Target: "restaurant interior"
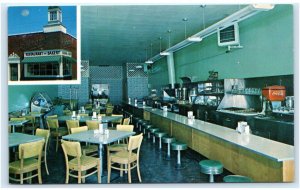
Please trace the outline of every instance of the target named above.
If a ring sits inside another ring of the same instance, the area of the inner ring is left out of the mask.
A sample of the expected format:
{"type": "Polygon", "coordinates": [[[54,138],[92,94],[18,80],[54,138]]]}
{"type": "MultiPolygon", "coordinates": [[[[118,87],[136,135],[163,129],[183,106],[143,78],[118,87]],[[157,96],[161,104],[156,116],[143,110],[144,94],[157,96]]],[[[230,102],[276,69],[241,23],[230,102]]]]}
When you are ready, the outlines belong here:
{"type": "MultiPolygon", "coordinates": [[[[298,20],[295,13],[296,7],[292,4],[209,4],[201,5],[80,5],[80,37],[77,35],[77,54],[74,59],[74,48],[47,46],[50,50],[58,49],[57,54],[68,52],[67,59],[70,66],[68,72],[73,78],[64,78],[62,58],[52,60],[51,64],[56,65],[62,77],[55,79],[51,77],[41,81],[18,81],[22,75],[8,73],[7,102],[4,111],[8,117],[1,116],[7,129],[2,131],[2,135],[7,141],[7,183],[12,186],[19,184],[140,184],[183,184],[187,185],[216,184],[229,185],[235,183],[246,183],[253,187],[269,183],[285,186],[293,185],[297,178],[296,152],[298,144],[297,126],[299,110],[298,104],[297,69],[299,63],[295,39],[298,34],[295,24],[298,20]],[[76,58],[78,67],[71,66],[76,58]]],[[[17,72],[23,72],[31,64],[43,64],[29,57],[19,55],[19,61],[13,68],[22,68],[17,72]]],[[[21,55],[25,52],[47,52],[47,48],[18,50],[21,55]]],[[[54,10],[63,15],[58,7],[49,7],[48,13],[54,10]]],[[[10,49],[7,56],[13,55],[14,50],[10,49]]]]}

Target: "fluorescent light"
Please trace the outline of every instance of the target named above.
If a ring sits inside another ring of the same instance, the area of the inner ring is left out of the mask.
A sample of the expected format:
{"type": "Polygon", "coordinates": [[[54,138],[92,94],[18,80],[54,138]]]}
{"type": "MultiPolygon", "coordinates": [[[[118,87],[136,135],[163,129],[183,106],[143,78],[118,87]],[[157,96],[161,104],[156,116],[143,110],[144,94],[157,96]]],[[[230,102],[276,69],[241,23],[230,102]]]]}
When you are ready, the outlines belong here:
{"type": "Polygon", "coordinates": [[[140,65],[138,65],[136,66],[134,67],[138,69],[144,68],[140,65]]]}
{"type": "Polygon", "coordinates": [[[189,37],[187,40],[191,42],[201,42],[202,40],[202,38],[197,36],[191,36],[193,37],[189,37]]]}
{"type": "Polygon", "coordinates": [[[165,51],[163,52],[161,52],[160,55],[165,56],[170,55],[170,53],[165,51]]]}
{"type": "Polygon", "coordinates": [[[154,62],[152,60],[148,60],[144,62],[147,64],[152,64],[154,62]]]}
{"type": "Polygon", "coordinates": [[[127,70],[130,72],[134,72],[136,70],[132,69],[127,70]]]}

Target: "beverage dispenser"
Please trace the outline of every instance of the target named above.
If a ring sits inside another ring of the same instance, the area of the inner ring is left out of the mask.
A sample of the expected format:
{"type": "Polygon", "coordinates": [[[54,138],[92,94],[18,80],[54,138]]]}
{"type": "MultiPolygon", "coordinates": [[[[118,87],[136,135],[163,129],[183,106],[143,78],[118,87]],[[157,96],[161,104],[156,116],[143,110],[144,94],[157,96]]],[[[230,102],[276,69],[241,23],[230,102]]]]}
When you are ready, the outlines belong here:
{"type": "Polygon", "coordinates": [[[264,98],[263,99],[263,111],[262,109],[263,114],[268,115],[272,115],[270,114],[274,111],[273,110],[272,102],[278,102],[285,101],[286,94],[286,90],[284,86],[275,85],[273,86],[268,86],[262,89],[262,94],[264,98]]]}

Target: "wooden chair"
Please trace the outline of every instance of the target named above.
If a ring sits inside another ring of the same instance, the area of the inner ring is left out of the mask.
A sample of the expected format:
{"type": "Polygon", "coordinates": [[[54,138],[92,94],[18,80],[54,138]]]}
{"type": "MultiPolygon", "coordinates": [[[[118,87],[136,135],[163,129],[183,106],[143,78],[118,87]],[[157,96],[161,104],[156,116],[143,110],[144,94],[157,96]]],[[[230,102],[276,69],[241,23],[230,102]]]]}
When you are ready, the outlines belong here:
{"type": "Polygon", "coordinates": [[[124,118],[123,123],[121,124],[125,125],[129,125],[130,123],[130,118],[124,118]]]}
{"type": "Polygon", "coordinates": [[[122,124],[123,120],[123,115],[119,114],[121,115],[115,114],[110,115],[113,116],[118,116],[122,117],[118,120],[113,121],[111,122],[113,127],[114,127],[119,124],[122,124]]]}
{"type": "Polygon", "coordinates": [[[9,163],[9,174],[20,175],[20,179],[15,178],[10,176],[9,179],[13,181],[17,181],[21,184],[23,184],[23,181],[26,180],[31,179],[35,177],[38,177],[38,184],[42,184],[41,166],[41,162],[42,152],[45,141],[46,140],[39,140],[41,141],[37,141],[28,143],[20,144],[18,149],[19,153],[19,160],[9,163]],[[28,175],[28,176],[24,178],[23,174],[30,174],[37,169],[37,174],[32,175],[28,175]]]}
{"type": "Polygon", "coordinates": [[[50,135],[55,138],[56,138],[56,153],[58,149],[58,145],[59,139],[63,136],[68,134],[68,130],[67,129],[63,127],[59,127],[58,119],[51,119],[47,118],[46,121],[48,126],[50,130],[50,135]]]}
{"type": "Polygon", "coordinates": [[[42,155],[42,159],[43,158],[45,159],[41,162],[44,162],[47,174],[48,176],[49,174],[49,173],[47,165],[47,152],[48,142],[50,134],[50,131],[45,129],[36,129],[36,133],[35,135],[37,136],[44,137],[45,141],[45,145],[43,149],[42,155]]]}
{"type": "Polygon", "coordinates": [[[97,172],[98,176],[98,183],[101,183],[100,168],[100,159],[89,156],[86,156],[82,155],[81,151],[81,147],[79,142],[70,142],[62,140],[62,148],[64,153],[66,165],[66,179],[65,183],[69,183],[69,176],[74,177],[78,179],[78,183],[84,182],[84,179],[89,176],[97,172]],[[97,169],[89,173],[86,172],[91,169],[96,168],[97,169]],[[72,173],[73,171],[77,171],[77,175],[72,173]],[[84,172],[84,175],[82,175],[82,172],[84,172]]]}
{"type": "Polygon", "coordinates": [[[85,104],[85,107],[84,105],[85,110],[92,110],[93,106],[93,104],[85,104]]]}
{"type": "Polygon", "coordinates": [[[66,120],[67,127],[68,129],[68,133],[71,134],[70,128],[71,130],[71,128],[75,128],[79,127],[79,120],[66,120]]]}
{"type": "Polygon", "coordinates": [[[108,159],[108,175],[107,182],[110,183],[111,168],[112,169],[116,169],[122,171],[127,171],[128,173],[128,182],[131,183],[131,170],[135,168],[137,168],[138,178],[139,178],[139,182],[142,182],[139,167],[139,159],[140,149],[143,137],[143,136],[142,132],[141,134],[134,136],[130,136],[127,150],[114,153],[110,153],[108,159]],[[123,165],[127,165],[127,167],[123,168],[123,165]]]}
{"type": "Polygon", "coordinates": [[[63,110],[63,114],[68,116],[72,115],[72,111],[70,110],[63,110]]]}
{"type": "MultiPolygon", "coordinates": [[[[97,145],[93,145],[87,144],[83,146],[81,146],[83,155],[96,156],[98,155],[98,147],[97,145]]],[[[69,129],[71,130],[71,134],[77,133],[89,130],[87,126],[81,126],[83,127],[73,128],[69,129]]]]}
{"type": "MultiPolygon", "coordinates": [[[[124,138],[122,143],[120,143],[109,145],[107,147],[107,151],[108,153],[107,152],[108,156],[110,152],[115,151],[122,151],[127,149],[128,143],[127,145],[128,141],[128,138],[124,138]]],[[[133,132],[134,126],[135,125],[117,125],[117,128],[115,128],[119,131],[133,132]]]]}
{"type": "Polygon", "coordinates": [[[86,124],[88,128],[88,130],[98,130],[99,128],[99,126],[100,122],[96,120],[88,120],[87,119],[86,124]]]}
{"type": "Polygon", "coordinates": [[[30,131],[32,134],[33,136],[34,134],[34,133],[37,127],[36,126],[36,120],[35,116],[27,115],[28,116],[24,116],[26,120],[29,120],[29,122],[27,122],[24,126],[24,132],[30,131]]]}
{"type": "Polygon", "coordinates": [[[89,116],[89,115],[85,113],[81,113],[77,115],[85,117],[89,116]]]}
{"type": "Polygon", "coordinates": [[[107,106],[106,109],[106,113],[105,111],[106,116],[111,116],[113,112],[114,107],[112,106],[107,106]]]}

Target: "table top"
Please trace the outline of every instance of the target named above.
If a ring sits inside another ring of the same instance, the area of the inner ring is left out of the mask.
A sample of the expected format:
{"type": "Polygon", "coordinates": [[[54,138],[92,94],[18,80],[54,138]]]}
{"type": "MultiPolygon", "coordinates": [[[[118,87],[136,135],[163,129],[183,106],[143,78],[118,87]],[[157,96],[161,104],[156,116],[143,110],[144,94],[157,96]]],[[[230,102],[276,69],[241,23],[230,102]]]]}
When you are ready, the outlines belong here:
{"type": "Polygon", "coordinates": [[[254,135],[250,134],[240,134],[235,130],[215,124],[196,119],[193,120],[189,119],[185,116],[180,115],[175,113],[167,112],[157,109],[147,108],[144,110],[179,123],[183,124],[188,127],[198,130],[238,146],[252,151],[256,153],[270,158],[277,161],[294,160],[294,146],[275,141],[254,135]]]}
{"type": "Polygon", "coordinates": [[[108,135],[104,134],[102,135],[98,133],[94,133],[94,130],[90,130],[82,132],[68,135],[62,137],[63,139],[68,140],[84,142],[99,144],[108,144],[116,141],[130,136],[135,134],[135,132],[130,132],[114,130],[109,130],[109,134],[108,135]]]}
{"type": "Polygon", "coordinates": [[[9,120],[8,125],[13,126],[17,126],[22,125],[28,122],[30,120],[23,120],[21,121],[10,121],[9,120]]]}
{"type": "Polygon", "coordinates": [[[38,136],[31,135],[20,133],[10,133],[9,136],[9,147],[14,147],[24,143],[34,142],[37,141],[42,140],[45,138],[38,136]]]}
{"type": "MultiPolygon", "coordinates": [[[[101,122],[104,123],[110,122],[112,121],[116,121],[122,118],[122,116],[102,116],[102,118],[101,122]]],[[[59,121],[74,120],[78,120],[77,116],[76,118],[72,118],[72,116],[68,116],[64,115],[65,116],[59,116],[58,119],[59,121]]],[[[81,116],[79,120],[81,122],[86,122],[88,120],[96,120],[98,119],[93,119],[92,116],[81,116]]]]}

